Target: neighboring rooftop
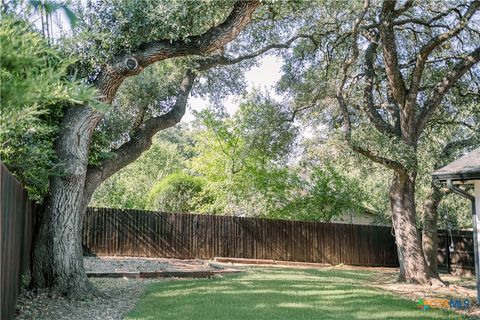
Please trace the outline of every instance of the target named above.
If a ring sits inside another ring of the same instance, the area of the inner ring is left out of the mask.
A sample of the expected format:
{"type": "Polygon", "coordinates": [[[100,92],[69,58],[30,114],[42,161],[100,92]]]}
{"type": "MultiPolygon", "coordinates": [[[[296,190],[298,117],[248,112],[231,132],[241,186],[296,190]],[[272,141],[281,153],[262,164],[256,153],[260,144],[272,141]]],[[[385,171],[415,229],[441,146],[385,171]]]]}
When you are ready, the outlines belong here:
{"type": "Polygon", "coordinates": [[[439,169],[432,174],[433,178],[441,180],[447,180],[449,179],[453,181],[466,180],[475,180],[480,179],[480,148],[478,148],[463,156],[449,164],[439,169]]]}

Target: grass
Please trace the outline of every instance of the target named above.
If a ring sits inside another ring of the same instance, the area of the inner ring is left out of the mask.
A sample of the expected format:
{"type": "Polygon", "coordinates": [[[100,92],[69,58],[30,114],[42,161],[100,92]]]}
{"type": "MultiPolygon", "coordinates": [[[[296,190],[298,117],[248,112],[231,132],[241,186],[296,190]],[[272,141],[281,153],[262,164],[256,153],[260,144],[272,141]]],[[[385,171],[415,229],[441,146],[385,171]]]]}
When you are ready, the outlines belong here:
{"type": "Polygon", "coordinates": [[[253,268],[242,274],[214,279],[188,280],[172,280],[153,283],[148,287],[146,293],[133,310],[127,315],[126,319],[193,319],[197,320],[230,319],[253,319],[257,320],[288,319],[428,319],[466,319],[451,311],[436,309],[423,310],[418,309],[415,302],[394,296],[386,292],[367,287],[366,283],[375,276],[375,272],[323,269],[325,270],[301,269],[253,268]]]}

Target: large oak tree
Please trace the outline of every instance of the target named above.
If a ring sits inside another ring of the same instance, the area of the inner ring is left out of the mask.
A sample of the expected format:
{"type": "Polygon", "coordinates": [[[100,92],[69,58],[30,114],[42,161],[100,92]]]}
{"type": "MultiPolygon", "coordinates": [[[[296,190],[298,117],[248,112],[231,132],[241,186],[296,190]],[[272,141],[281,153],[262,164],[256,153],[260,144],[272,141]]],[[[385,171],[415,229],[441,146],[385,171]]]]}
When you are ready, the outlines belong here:
{"type": "MultiPolygon", "coordinates": [[[[34,242],[33,263],[33,286],[40,288],[48,287],[70,296],[83,296],[92,292],[83,267],[81,239],[82,217],[95,189],[107,178],[120,169],[133,161],[151,145],[153,135],[159,130],[172,126],[181,120],[184,113],[187,100],[199,70],[207,69],[221,63],[231,63],[225,58],[217,55],[186,70],[177,90],[176,96],[168,112],[150,118],[138,126],[128,141],[112,152],[112,155],[93,166],[89,166],[88,159],[93,134],[105,114],[87,105],[73,105],[65,106],[55,147],[56,155],[63,165],[62,174],[51,177],[49,191],[38,218],[38,225],[34,242]]],[[[236,1],[223,21],[197,35],[186,36],[175,40],[164,38],[152,39],[134,44],[123,42],[124,48],[119,47],[115,54],[107,58],[90,80],[92,86],[98,89],[102,102],[108,105],[113,102],[122,83],[128,78],[139,74],[150,65],[169,59],[188,56],[208,56],[223,49],[225,45],[234,40],[251,20],[254,12],[260,5],[260,1],[236,1]]]]}
{"type": "Polygon", "coordinates": [[[317,20],[306,25],[305,29],[312,30],[316,44],[298,46],[293,55],[287,56],[286,74],[281,87],[295,96],[294,102],[298,107],[307,105],[330,111],[328,118],[335,124],[341,125],[345,139],[352,150],[393,171],[395,175],[390,187],[390,203],[403,278],[413,283],[425,283],[437,275],[430,272],[424,256],[416,219],[415,189],[418,170],[418,154],[419,142],[429,122],[446,97],[462,78],[467,78],[466,83],[470,90],[479,90],[476,82],[467,79],[478,79],[478,62],[480,58],[480,32],[478,25],[480,1],[473,1],[437,3],[408,1],[402,2],[386,0],[379,6],[367,0],[362,3],[356,2],[352,5],[337,3],[328,8],[317,9],[317,20]]]}
{"type": "MultiPolygon", "coordinates": [[[[107,112],[102,112],[92,106],[77,104],[64,106],[55,146],[55,153],[61,165],[61,173],[50,177],[50,186],[39,214],[34,242],[32,283],[37,288],[49,288],[72,297],[81,297],[95,292],[88,281],[83,266],[81,239],[82,218],[95,190],[108,178],[135,160],[152,145],[152,138],[158,131],[171,127],[180,122],[185,112],[189,96],[195,90],[195,81],[210,71],[212,79],[222,73],[216,69],[244,63],[270,50],[288,48],[294,41],[307,36],[282,32],[274,27],[276,21],[284,18],[275,16],[275,12],[283,11],[289,15],[292,11],[290,7],[286,10],[274,3],[267,3],[269,8],[254,15],[262,2],[257,0],[209,2],[180,1],[171,4],[148,0],[137,1],[125,0],[120,2],[101,1],[89,3],[79,9],[84,26],[73,37],[79,44],[66,44],[80,59],[72,69],[72,75],[80,76],[98,91],[101,103],[106,106],[107,112]],[[119,91],[137,90],[127,101],[133,105],[122,118],[128,123],[124,131],[112,122],[118,107],[119,91]],[[145,74],[144,70],[160,65],[163,71],[150,73],[133,86],[129,78],[145,74]],[[98,146],[102,150],[102,134],[109,136],[106,157],[99,154],[98,146]],[[253,18],[256,27],[249,31],[250,36],[241,34],[253,18]],[[135,99],[146,99],[153,98],[146,104],[136,103],[135,99]],[[121,135],[116,135],[108,130],[120,131],[121,135]],[[231,42],[240,37],[236,44],[231,42]],[[173,61],[169,67],[168,61],[173,61]]],[[[222,78],[226,83],[205,90],[215,99],[218,91],[226,90],[225,85],[237,81],[228,78],[242,75],[237,68],[233,74],[224,73],[222,78]]]]}

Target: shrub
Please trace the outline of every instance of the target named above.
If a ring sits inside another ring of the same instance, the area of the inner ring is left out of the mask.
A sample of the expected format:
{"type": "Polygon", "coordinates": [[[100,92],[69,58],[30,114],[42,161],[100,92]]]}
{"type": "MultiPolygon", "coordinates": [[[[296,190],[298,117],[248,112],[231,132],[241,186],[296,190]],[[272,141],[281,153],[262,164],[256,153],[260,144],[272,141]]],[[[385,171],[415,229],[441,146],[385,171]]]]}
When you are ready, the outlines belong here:
{"type": "Polygon", "coordinates": [[[169,175],[154,186],[150,192],[148,202],[151,209],[167,212],[190,212],[195,211],[201,204],[203,196],[203,181],[199,178],[182,172],[178,172],[169,175]]]}

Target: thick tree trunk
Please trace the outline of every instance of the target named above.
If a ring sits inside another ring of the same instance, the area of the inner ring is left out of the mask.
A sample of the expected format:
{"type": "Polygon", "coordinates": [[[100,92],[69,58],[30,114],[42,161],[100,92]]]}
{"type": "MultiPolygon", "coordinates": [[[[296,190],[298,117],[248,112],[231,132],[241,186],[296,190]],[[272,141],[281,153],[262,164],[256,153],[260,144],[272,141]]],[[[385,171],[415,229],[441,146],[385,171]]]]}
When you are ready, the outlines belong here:
{"type": "Polygon", "coordinates": [[[392,217],[399,256],[403,262],[404,274],[406,281],[413,283],[424,284],[429,282],[428,268],[424,257],[419,234],[416,225],[415,193],[415,177],[412,177],[407,174],[396,174],[390,189],[390,200],[392,212],[392,217]]]}
{"type": "Polygon", "coordinates": [[[441,191],[436,185],[432,184],[430,191],[425,201],[422,206],[423,225],[422,240],[423,251],[429,270],[430,277],[439,278],[437,258],[438,252],[438,246],[437,223],[438,217],[437,210],[442,197],[441,191]]]}
{"type": "Polygon", "coordinates": [[[60,133],[56,145],[56,153],[63,165],[63,174],[52,178],[48,197],[38,220],[34,245],[32,279],[33,286],[39,288],[50,288],[57,293],[71,297],[84,297],[93,294],[93,288],[88,282],[83,265],[81,237],[84,186],[87,167],[89,145],[92,133],[102,115],[87,107],[73,106],[66,109],[60,133]]]}

